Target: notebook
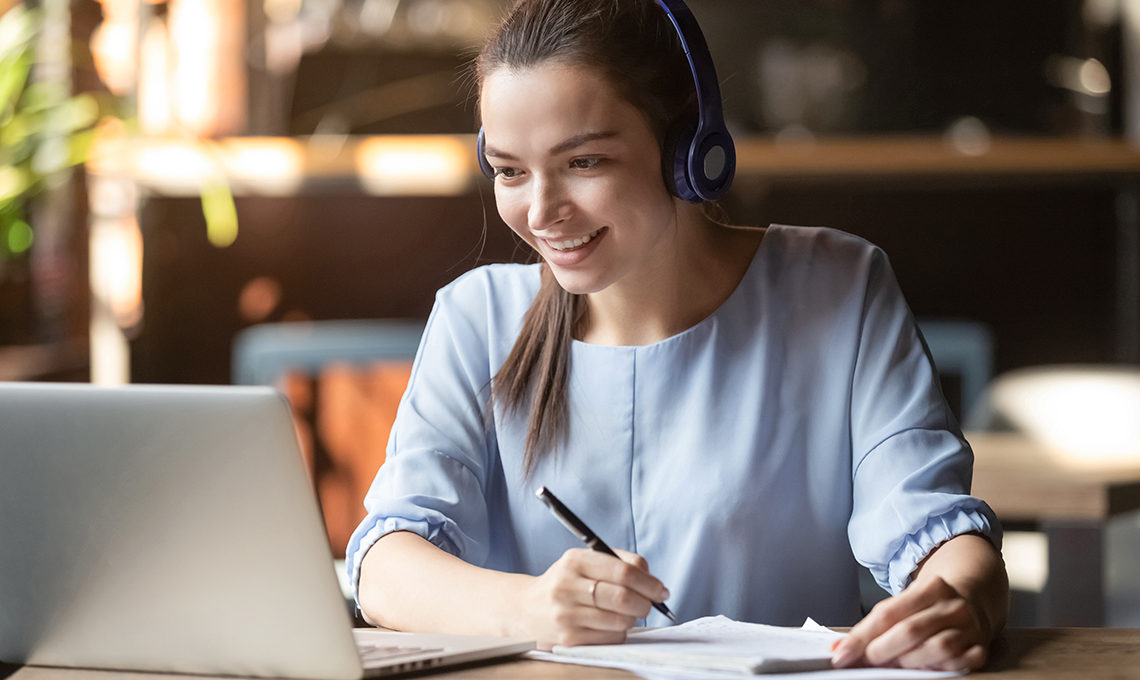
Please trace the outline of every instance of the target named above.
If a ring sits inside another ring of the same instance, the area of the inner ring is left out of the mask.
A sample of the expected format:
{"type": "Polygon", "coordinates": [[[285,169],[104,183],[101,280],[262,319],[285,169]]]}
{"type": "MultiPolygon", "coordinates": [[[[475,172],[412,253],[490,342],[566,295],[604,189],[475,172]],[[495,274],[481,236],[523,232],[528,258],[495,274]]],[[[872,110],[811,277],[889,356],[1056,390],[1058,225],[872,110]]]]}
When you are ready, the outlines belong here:
{"type": "Polygon", "coordinates": [[[348,678],[395,673],[519,654],[535,646],[522,640],[410,634],[352,628],[351,614],[337,581],[325,532],[285,399],[267,387],[141,386],[110,388],[63,384],[0,383],[0,661],[40,665],[279,677],[348,678]]]}

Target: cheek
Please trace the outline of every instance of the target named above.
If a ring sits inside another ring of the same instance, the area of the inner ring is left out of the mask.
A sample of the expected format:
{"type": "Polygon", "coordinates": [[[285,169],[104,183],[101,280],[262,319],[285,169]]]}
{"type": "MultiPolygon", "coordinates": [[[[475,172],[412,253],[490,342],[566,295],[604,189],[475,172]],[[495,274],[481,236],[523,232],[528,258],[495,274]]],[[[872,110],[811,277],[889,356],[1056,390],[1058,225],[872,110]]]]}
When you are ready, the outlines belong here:
{"type": "Polygon", "coordinates": [[[495,194],[496,209],[500,217],[509,228],[526,241],[530,242],[529,233],[527,226],[527,207],[524,201],[512,192],[502,190],[496,185],[495,194]]]}

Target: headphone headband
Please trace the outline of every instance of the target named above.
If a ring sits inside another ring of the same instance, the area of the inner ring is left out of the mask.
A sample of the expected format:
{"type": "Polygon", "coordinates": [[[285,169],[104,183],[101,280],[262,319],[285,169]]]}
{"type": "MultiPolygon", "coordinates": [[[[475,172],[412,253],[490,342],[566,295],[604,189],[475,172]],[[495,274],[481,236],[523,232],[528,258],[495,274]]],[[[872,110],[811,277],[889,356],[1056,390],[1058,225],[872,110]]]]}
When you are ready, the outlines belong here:
{"type": "MultiPolygon", "coordinates": [[[[656,4],[663,10],[676,31],[690,68],[698,102],[698,116],[696,121],[681,121],[678,128],[670,131],[662,153],[664,179],[672,194],[690,202],[713,200],[723,195],[731,185],[735,172],[736,158],[734,145],[724,120],[718,81],[706,41],[694,16],[682,0],[656,0],[656,4]]],[[[477,139],[477,160],[485,176],[493,178],[494,172],[484,155],[484,130],[480,128],[477,139]]]]}

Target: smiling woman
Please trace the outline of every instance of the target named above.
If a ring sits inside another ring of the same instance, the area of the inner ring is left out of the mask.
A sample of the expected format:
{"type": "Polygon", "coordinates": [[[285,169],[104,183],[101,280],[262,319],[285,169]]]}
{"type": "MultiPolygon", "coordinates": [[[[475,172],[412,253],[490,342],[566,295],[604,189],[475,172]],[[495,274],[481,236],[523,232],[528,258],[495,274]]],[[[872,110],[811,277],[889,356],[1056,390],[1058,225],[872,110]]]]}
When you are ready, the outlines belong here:
{"type": "Polygon", "coordinates": [[[1003,624],[1007,586],[997,550],[1001,531],[987,504],[968,495],[971,455],[938,388],[936,372],[883,252],[857,237],[822,228],[733,226],[711,219],[707,200],[725,190],[732,177],[733,149],[706,80],[716,76],[694,20],[680,0],[519,0],[475,63],[480,89],[479,161],[494,184],[497,209],[508,226],[538,254],[539,264],[480,267],[439,291],[382,466],[365,502],[368,512],[346,551],[351,580],[366,619],[392,628],[509,634],[537,639],[541,645],[618,642],[643,618],[650,626],[669,623],[651,605],[664,601],[683,620],[717,613],[748,621],[794,625],[811,616],[827,624],[854,625],[860,616],[857,563],[864,564],[893,596],[864,619],[835,651],[836,665],[866,663],[965,670],[983,663],[986,644],[1003,624]],[[556,491],[619,556],[579,549],[532,495],[539,484],[556,491]]]}
{"type": "Polygon", "coordinates": [[[481,96],[487,158],[494,169],[496,202],[503,221],[542,256],[562,288],[573,294],[635,294],[672,278],[652,266],[661,249],[677,249],[677,239],[696,232],[692,229],[676,229],[677,209],[661,178],[660,146],[643,114],[618,95],[599,73],[585,68],[545,63],[522,71],[496,70],[485,78],[481,96]]]}

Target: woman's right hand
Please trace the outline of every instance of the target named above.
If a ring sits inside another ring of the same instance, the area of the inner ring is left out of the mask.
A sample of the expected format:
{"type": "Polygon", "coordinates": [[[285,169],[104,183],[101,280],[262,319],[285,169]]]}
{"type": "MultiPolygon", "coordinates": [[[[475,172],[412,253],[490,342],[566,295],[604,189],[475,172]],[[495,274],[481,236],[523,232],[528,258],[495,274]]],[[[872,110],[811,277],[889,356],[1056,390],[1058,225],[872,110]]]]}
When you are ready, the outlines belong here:
{"type": "Polygon", "coordinates": [[[636,624],[636,619],[647,617],[654,601],[660,602],[668,599],[669,593],[663,584],[649,573],[646,561],[636,554],[615,550],[620,559],[589,549],[578,548],[568,550],[540,576],[534,578],[521,594],[527,636],[537,640],[539,648],[548,649],[554,645],[610,644],[624,642],[627,631],[636,624]]]}

